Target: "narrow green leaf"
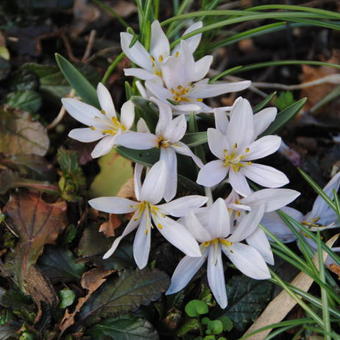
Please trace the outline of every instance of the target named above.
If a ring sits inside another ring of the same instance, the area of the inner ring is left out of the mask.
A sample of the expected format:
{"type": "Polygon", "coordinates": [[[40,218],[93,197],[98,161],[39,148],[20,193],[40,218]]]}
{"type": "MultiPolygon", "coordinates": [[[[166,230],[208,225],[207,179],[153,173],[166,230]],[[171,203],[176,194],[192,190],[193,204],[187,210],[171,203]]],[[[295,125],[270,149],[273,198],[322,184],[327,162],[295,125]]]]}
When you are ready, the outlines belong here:
{"type": "Polygon", "coordinates": [[[207,143],[207,132],[205,131],[201,132],[198,132],[188,133],[187,132],[181,141],[190,147],[193,147],[207,143]]]}
{"type": "Polygon", "coordinates": [[[99,108],[99,103],[97,97],[96,90],[84,76],[66,59],[59,54],[57,52],[55,55],[56,61],[58,65],[64,76],[71,86],[84,101],[89,104],[99,108]]]}
{"type": "Polygon", "coordinates": [[[262,135],[269,135],[274,133],[275,132],[283,126],[291,119],[297,114],[304,105],[307,99],[308,98],[302,98],[286,108],[277,114],[277,116],[274,122],[268,127],[266,131],[264,131],[262,135]]]}
{"type": "Polygon", "coordinates": [[[269,103],[270,103],[275,96],[276,95],[276,91],[275,91],[270,94],[254,107],[254,112],[257,112],[261,110],[269,103]]]}

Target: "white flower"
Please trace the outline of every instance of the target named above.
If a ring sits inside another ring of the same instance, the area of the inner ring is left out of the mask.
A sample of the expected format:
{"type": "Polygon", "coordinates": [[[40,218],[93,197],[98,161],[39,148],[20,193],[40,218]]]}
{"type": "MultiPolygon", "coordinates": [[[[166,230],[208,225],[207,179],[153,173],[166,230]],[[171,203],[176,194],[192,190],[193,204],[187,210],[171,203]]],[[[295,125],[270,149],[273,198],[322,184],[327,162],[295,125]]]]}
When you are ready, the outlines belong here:
{"type": "MultiPolygon", "coordinates": [[[[184,115],[179,116],[172,120],[172,112],[170,106],[157,100],[154,100],[159,108],[159,119],[156,127],[155,134],[149,132],[129,132],[122,135],[117,139],[117,143],[128,148],[141,150],[153,148],[160,148],[160,159],[165,161],[168,176],[167,177],[164,197],[167,202],[175,197],[177,190],[177,153],[191,157],[196,164],[200,167],[204,166],[199,158],[193,154],[189,147],[180,141],[183,137],[187,128],[187,123],[184,115]]],[[[145,131],[145,127],[142,129],[145,131]]]]}
{"type": "MultiPolygon", "coordinates": [[[[283,207],[281,210],[294,219],[306,227],[311,231],[320,231],[340,227],[340,222],[335,211],[332,209],[322,197],[318,195],[313,205],[312,210],[305,215],[296,209],[289,207],[283,207]]],[[[296,236],[288,227],[276,212],[266,212],[261,223],[284,243],[292,242],[296,240],[296,236]]],[[[333,190],[338,191],[340,186],[340,172],[331,179],[323,189],[327,196],[332,197],[333,195],[333,190]]],[[[306,242],[310,245],[313,250],[317,250],[317,246],[315,242],[301,231],[301,235],[305,238],[306,242]]]]}
{"type": "Polygon", "coordinates": [[[208,144],[211,151],[218,159],[207,163],[200,171],[197,179],[197,183],[209,187],[213,186],[219,183],[227,177],[231,185],[235,191],[243,196],[248,196],[251,192],[249,185],[246,178],[265,187],[274,188],[280,187],[288,183],[289,181],[285,174],[275,168],[261,164],[253,163],[253,161],[267,156],[273,153],[279,148],[281,141],[281,137],[272,135],[265,136],[255,140],[259,133],[263,128],[255,125],[253,112],[248,101],[242,98],[232,108],[230,121],[227,125],[225,135],[219,129],[208,128],[208,144]]]}
{"type": "MultiPolygon", "coordinates": [[[[162,29],[158,21],[154,21],[151,26],[151,43],[150,52],[147,51],[139,41],[136,41],[131,48],[130,45],[133,38],[131,34],[125,32],[121,33],[121,46],[124,53],[132,62],[141,67],[142,68],[130,68],[124,69],[125,76],[133,76],[145,80],[157,78],[162,78],[162,73],[161,68],[167,61],[170,55],[170,46],[169,41],[162,29]]],[[[188,47],[192,53],[195,51],[201,39],[201,34],[198,34],[186,40],[188,44],[188,47]]],[[[185,35],[193,31],[202,27],[202,22],[196,22],[185,31],[183,35],[185,35]]],[[[174,56],[178,51],[178,47],[171,52],[174,56]]]]}
{"type": "Polygon", "coordinates": [[[179,49],[174,56],[170,56],[167,61],[161,67],[161,73],[163,82],[158,80],[146,80],[145,85],[146,89],[155,97],[163,101],[172,103],[175,113],[182,112],[188,113],[191,112],[213,112],[212,108],[203,103],[203,99],[216,96],[227,93],[240,91],[249,87],[251,82],[247,81],[236,82],[232,83],[228,82],[222,82],[213,84],[209,84],[209,79],[204,79],[210,68],[213,58],[212,56],[205,56],[197,61],[194,60],[193,54],[187,41],[182,39],[179,49]]]}
{"type": "Polygon", "coordinates": [[[206,197],[194,195],[180,198],[164,204],[158,204],[164,195],[167,175],[165,162],[161,160],[155,163],[146,176],[142,186],[141,179],[142,166],[137,165],[135,169],[135,193],[137,202],[128,199],[117,197],[101,197],[90,200],[89,203],[92,207],[98,210],[113,214],[119,214],[134,213],[122,234],[114,240],[112,247],[106,253],[103,258],[107,258],[112,255],[123,238],[137,228],[133,246],[133,254],[138,267],[141,269],[147,265],[151,243],[151,228],[157,228],[162,235],[172,244],[186,254],[194,257],[202,256],[197,242],[184,226],[170,218],[167,215],[178,217],[184,216],[190,209],[196,209],[206,203],[206,197]]]}
{"type": "MultiPolygon", "coordinates": [[[[227,306],[227,299],[222,258],[222,252],[226,255],[233,264],[244,274],[254,279],[269,279],[270,275],[269,270],[261,254],[254,246],[247,245],[241,242],[254,232],[263,215],[263,207],[254,210],[243,216],[232,233],[231,231],[231,221],[223,199],[219,198],[215,203],[208,208],[199,209],[195,215],[192,211],[184,218],[186,227],[195,237],[201,244],[202,257],[196,258],[185,256],[180,262],[176,268],[171,280],[170,286],[166,294],[172,294],[184,288],[207,259],[208,264],[207,269],[207,273],[209,286],[216,300],[222,309],[227,306]]],[[[261,240],[258,239],[254,242],[257,248],[261,248],[261,240]]]]}
{"type": "Polygon", "coordinates": [[[62,103],[70,115],[75,119],[89,127],[85,128],[79,128],[71,130],[68,136],[72,138],[85,143],[94,142],[100,140],[92,151],[91,156],[95,158],[102,156],[110,152],[113,146],[116,145],[116,139],[117,135],[124,133],[131,128],[134,121],[134,104],[130,101],[125,102],[121,109],[121,115],[120,120],[118,119],[110,93],[103,84],[99,83],[97,87],[97,93],[99,102],[102,110],[101,111],[92,106],[77,100],[69,98],[63,98],[62,103]]]}

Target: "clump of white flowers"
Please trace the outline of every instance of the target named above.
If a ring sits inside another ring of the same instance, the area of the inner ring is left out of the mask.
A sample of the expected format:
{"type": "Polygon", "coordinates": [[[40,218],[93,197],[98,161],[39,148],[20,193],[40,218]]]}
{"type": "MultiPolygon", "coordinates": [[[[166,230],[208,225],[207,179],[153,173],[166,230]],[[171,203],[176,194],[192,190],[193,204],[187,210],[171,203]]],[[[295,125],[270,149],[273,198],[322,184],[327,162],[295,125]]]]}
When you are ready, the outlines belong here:
{"type": "MultiPolygon", "coordinates": [[[[257,163],[263,158],[277,151],[281,143],[281,138],[274,135],[262,135],[274,120],[277,112],[275,108],[267,108],[254,114],[250,104],[246,99],[239,97],[231,108],[211,108],[203,99],[246,89],[251,81],[210,83],[207,77],[213,58],[209,55],[195,61],[194,55],[201,38],[200,33],[182,41],[171,52],[169,41],[157,20],[151,25],[151,46],[148,50],[129,33],[121,33],[121,44],[123,52],[137,67],[124,69],[125,75],[134,77],[144,82],[137,85],[141,95],[155,104],[158,111],[158,121],[155,128],[149,126],[141,119],[135,122],[134,105],[130,100],[122,106],[120,118],[116,112],[109,92],[102,84],[98,85],[97,92],[101,110],[73,99],[63,99],[63,104],[71,116],[88,127],[70,131],[69,136],[82,142],[99,141],[92,153],[93,158],[107,154],[116,144],[135,150],[159,149],[159,160],[147,168],[143,177],[145,166],[137,163],[135,167],[134,186],[136,201],[118,197],[102,197],[91,199],[89,203],[94,209],[113,214],[131,214],[131,218],[121,235],[115,239],[112,246],[103,257],[107,258],[114,253],[123,237],[136,230],[133,245],[133,256],[138,267],[143,268],[147,265],[151,246],[151,232],[158,230],[165,239],[185,254],[175,270],[167,294],[175,293],[185,287],[202,265],[206,262],[208,283],[217,302],[224,309],[227,305],[224,272],[227,257],[244,275],[260,280],[271,278],[268,265],[274,265],[274,260],[269,241],[259,225],[277,210],[292,202],[300,194],[292,189],[278,189],[289,182],[285,174],[275,168],[257,163]],[[187,135],[188,117],[192,112],[210,114],[215,120],[215,128],[207,128],[207,140],[213,159],[205,164],[182,139],[187,135]],[[197,183],[203,186],[208,196],[190,195],[175,198],[178,193],[177,154],[193,159],[192,174],[198,174],[197,183]],[[212,200],[211,188],[221,183],[228,183],[231,189],[228,195],[212,200]],[[264,188],[256,192],[248,180],[264,188]]],[[[190,33],[203,26],[198,21],[188,28],[184,34],[190,33]]]]}

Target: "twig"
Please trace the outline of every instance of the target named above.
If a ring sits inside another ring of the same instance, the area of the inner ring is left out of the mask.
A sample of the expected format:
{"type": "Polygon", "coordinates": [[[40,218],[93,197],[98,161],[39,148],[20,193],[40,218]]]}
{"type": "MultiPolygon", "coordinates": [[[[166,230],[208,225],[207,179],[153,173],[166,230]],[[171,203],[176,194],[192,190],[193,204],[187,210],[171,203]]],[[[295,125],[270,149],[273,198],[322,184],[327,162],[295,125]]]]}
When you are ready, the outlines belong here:
{"type": "Polygon", "coordinates": [[[74,56],[72,48],[68,39],[64,32],[62,32],[61,35],[61,37],[64,43],[66,50],[68,58],[74,62],[79,62],[80,60],[76,57],[74,56]]]}
{"type": "Polygon", "coordinates": [[[87,62],[92,50],[96,35],[96,30],[91,30],[85,51],[83,56],[81,60],[82,62],[87,63],[87,62]]]}

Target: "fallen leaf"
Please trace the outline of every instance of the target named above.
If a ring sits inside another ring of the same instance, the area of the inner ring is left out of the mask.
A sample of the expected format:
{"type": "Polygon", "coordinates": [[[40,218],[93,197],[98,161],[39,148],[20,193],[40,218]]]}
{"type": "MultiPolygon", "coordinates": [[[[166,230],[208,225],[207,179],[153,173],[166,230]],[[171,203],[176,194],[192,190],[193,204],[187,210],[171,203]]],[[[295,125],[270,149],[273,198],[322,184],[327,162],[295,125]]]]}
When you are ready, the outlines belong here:
{"type": "Polygon", "coordinates": [[[33,121],[30,115],[26,112],[16,110],[12,110],[4,107],[0,107],[0,152],[7,154],[33,154],[43,156],[46,154],[49,147],[49,139],[45,128],[38,121],[33,121]]]}
{"type": "Polygon", "coordinates": [[[75,318],[76,314],[80,312],[81,308],[90,297],[106,280],[109,275],[115,271],[113,270],[104,270],[99,268],[95,268],[88,271],[83,274],[81,280],[81,284],[82,288],[88,290],[86,296],[79,298],[78,302],[73,312],[69,312],[69,310],[66,310],[63,318],[59,326],[59,328],[63,334],[64,331],[75,323],[75,318]]]}
{"type": "Polygon", "coordinates": [[[328,266],[329,270],[330,270],[338,276],[338,280],[340,280],[340,265],[335,264],[331,264],[328,266]]]}
{"type": "Polygon", "coordinates": [[[106,237],[113,237],[115,234],[115,229],[117,229],[122,223],[122,222],[118,215],[114,214],[109,214],[109,218],[108,221],[105,222],[100,225],[99,231],[103,233],[106,237]]]}

